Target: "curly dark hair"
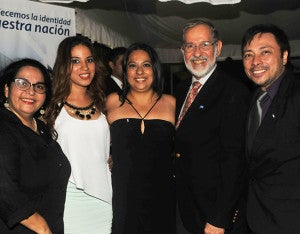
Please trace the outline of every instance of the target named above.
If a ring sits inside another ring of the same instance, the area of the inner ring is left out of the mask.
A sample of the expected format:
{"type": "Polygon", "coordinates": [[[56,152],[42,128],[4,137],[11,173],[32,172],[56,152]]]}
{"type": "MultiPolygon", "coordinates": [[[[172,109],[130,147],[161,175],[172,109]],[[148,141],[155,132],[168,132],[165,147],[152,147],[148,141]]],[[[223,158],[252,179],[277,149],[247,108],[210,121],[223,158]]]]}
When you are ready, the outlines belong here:
{"type": "Polygon", "coordinates": [[[88,88],[88,92],[91,98],[94,102],[98,110],[103,112],[105,104],[105,86],[104,79],[107,74],[106,70],[102,62],[98,58],[95,54],[94,50],[93,45],[89,39],[82,36],[78,35],[65,38],[58,46],[57,55],[53,69],[53,74],[52,85],[53,93],[52,98],[50,102],[49,107],[46,111],[44,118],[47,122],[50,127],[54,129],[54,124],[56,119],[60,112],[63,104],[69,95],[71,86],[70,87],[71,63],[71,52],[74,47],[78,45],[83,45],[87,47],[91,52],[95,62],[95,66],[96,70],[95,75],[91,83],[88,88]]]}

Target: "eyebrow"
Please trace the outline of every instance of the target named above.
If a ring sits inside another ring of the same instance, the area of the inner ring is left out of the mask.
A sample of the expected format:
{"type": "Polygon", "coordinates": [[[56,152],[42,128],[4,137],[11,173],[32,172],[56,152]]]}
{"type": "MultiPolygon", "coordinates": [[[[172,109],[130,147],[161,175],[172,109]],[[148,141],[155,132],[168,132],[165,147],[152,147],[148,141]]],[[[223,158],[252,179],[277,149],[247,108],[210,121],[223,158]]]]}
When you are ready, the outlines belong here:
{"type": "MultiPolygon", "coordinates": [[[[82,57],[76,56],[71,56],[71,58],[75,58],[80,59],[82,57]]],[[[93,58],[93,55],[91,55],[87,57],[84,59],[89,58],[93,58]]]]}
{"type": "Polygon", "coordinates": [[[259,48],[260,50],[268,48],[270,48],[274,49],[274,47],[270,46],[263,46],[259,48]]]}
{"type": "MultiPolygon", "coordinates": [[[[259,47],[258,50],[262,50],[270,48],[273,49],[275,48],[271,46],[261,46],[263,47],[259,47]]],[[[248,50],[243,50],[244,54],[246,52],[251,52],[254,50],[250,49],[246,49],[248,50]]]]}
{"type": "MultiPolygon", "coordinates": [[[[141,63],[152,63],[151,60],[144,60],[146,61],[142,61],[141,63]]],[[[128,63],[136,63],[138,62],[134,61],[129,60],[128,63]]]]}

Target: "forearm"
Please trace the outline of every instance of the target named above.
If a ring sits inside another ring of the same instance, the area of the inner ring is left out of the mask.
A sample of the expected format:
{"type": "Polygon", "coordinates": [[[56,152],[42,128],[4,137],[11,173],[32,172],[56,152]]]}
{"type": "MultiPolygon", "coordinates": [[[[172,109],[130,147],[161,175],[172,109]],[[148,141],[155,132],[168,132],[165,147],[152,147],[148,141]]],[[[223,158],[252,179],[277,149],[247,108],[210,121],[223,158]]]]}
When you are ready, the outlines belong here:
{"type": "Polygon", "coordinates": [[[20,223],[29,229],[37,233],[38,234],[52,234],[52,233],[46,221],[42,216],[37,213],[35,213],[29,217],[28,218],[21,221],[20,223]]]}

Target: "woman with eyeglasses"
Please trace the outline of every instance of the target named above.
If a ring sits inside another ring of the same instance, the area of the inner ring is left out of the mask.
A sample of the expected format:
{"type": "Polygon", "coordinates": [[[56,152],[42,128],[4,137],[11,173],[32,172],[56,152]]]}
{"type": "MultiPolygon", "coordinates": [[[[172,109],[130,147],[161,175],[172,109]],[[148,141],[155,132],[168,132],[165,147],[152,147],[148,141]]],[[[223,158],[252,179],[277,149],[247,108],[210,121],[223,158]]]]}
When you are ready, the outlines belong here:
{"type": "Polygon", "coordinates": [[[70,173],[70,164],[58,144],[53,137],[54,135],[45,124],[45,123],[37,118],[43,113],[43,109],[47,106],[51,94],[50,77],[46,68],[38,61],[31,59],[22,59],[9,64],[2,72],[0,82],[0,101],[2,108],[0,108],[0,233],[13,233],[20,234],[33,233],[48,234],[52,233],[59,234],[64,234],[63,215],[65,198],[67,183],[70,173]]]}
{"type": "Polygon", "coordinates": [[[105,96],[104,87],[105,67],[97,58],[90,40],[81,36],[72,36],[64,39],[60,44],[58,48],[57,55],[53,69],[53,97],[45,114],[45,120],[58,132],[58,141],[71,163],[72,170],[68,185],[66,198],[64,220],[66,234],[81,234],[85,233],[92,234],[107,234],[111,232],[112,209],[111,202],[112,197],[111,176],[107,161],[109,156],[110,142],[110,135],[109,128],[104,111],[104,102],[105,96]]]}

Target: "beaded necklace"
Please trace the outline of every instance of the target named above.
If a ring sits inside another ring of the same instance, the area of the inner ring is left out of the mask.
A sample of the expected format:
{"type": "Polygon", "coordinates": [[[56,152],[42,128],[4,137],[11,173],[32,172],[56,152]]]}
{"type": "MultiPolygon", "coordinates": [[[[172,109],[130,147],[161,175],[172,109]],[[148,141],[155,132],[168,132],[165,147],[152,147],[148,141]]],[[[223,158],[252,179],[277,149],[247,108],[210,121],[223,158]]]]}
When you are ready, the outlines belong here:
{"type": "Polygon", "coordinates": [[[92,118],[90,117],[96,113],[96,110],[95,103],[93,102],[89,105],[85,107],[78,107],[71,104],[65,101],[64,104],[69,107],[68,108],[69,113],[70,113],[77,116],[80,119],[86,119],[88,120],[92,118]]]}

